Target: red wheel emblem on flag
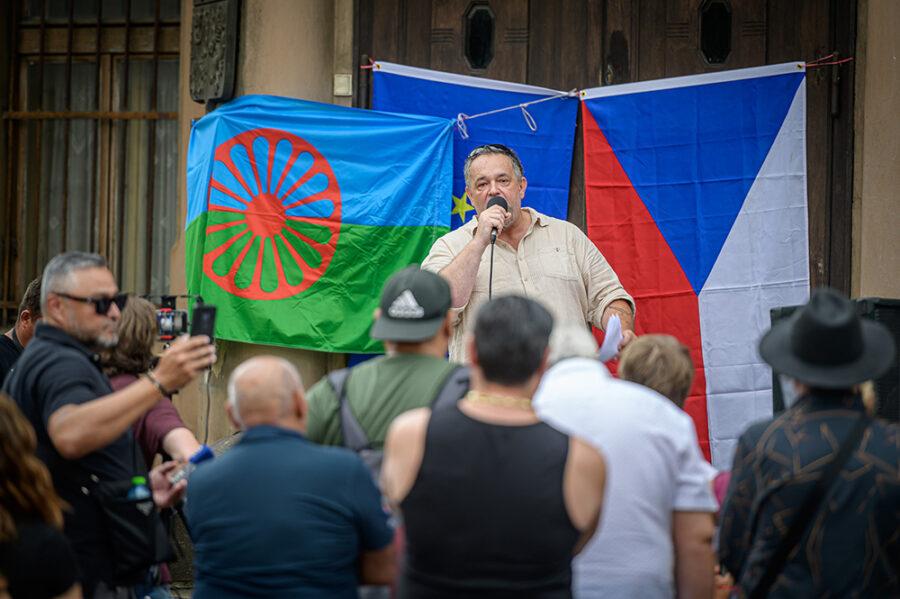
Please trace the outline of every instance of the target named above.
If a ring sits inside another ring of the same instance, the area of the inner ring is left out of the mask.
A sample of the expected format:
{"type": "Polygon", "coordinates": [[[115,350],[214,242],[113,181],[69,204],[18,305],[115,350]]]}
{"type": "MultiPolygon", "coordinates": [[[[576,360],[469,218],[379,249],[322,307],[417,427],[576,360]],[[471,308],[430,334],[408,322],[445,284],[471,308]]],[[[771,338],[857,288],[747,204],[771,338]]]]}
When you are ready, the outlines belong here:
{"type": "Polygon", "coordinates": [[[242,133],[219,145],[215,152],[213,173],[210,179],[207,198],[209,213],[206,230],[208,251],[204,254],[203,265],[204,273],[228,293],[255,300],[277,300],[297,295],[310,287],[325,273],[333,257],[340,233],[341,215],[341,194],[336,178],[327,160],[312,144],[295,135],[278,129],[254,129],[242,133]]]}

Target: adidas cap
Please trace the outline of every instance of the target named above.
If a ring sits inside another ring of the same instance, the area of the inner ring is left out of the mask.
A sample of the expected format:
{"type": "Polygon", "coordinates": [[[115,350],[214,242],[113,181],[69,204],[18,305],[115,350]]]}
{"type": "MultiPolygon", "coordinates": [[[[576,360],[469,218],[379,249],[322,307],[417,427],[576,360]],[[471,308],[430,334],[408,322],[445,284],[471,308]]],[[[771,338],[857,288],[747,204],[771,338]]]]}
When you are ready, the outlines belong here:
{"type": "Polygon", "coordinates": [[[394,274],[387,282],[382,293],[380,305],[381,313],[374,323],[370,334],[373,339],[401,342],[415,342],[428,340],[437,333],[451,305],[451,294],[449,285],[443,278],[436,274],[413,265],[394,274]]]}

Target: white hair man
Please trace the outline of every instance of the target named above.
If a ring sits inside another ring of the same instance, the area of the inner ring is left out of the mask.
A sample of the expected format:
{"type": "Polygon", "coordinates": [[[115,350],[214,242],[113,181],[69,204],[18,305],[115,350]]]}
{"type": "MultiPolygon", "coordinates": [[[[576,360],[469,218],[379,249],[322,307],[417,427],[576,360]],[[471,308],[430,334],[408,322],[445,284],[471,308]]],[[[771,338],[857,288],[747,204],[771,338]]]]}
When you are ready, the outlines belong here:
{"type": "Polygon", "coordinates": [[[718,508],[710,485],[716,471],[701,456],[692,419],[666,398],[642,385],[613,379],[604,365],[594,358],[598,347],[585,326],[562,326],[555,329],[550,342],[552,359],[557,361],[546,373],[535,397],[535,409],[542,419],[565,432],[583,438],[603,452],[608,464],[608,487],[599,531],[574,563],[573,591],[576,597],[653,598],[712,596],[714,561],[711,543],[714,528],[713,515],[718,508]]]}
{"type": "Polygon", "coordinates": [[[289,362],[269,355],[248,360],[236,368],[229,379],[226,412],[234,425],[244,431],[243,437],[228,453],[201,466],[192,476],[187,494],[186,514],[195,548],[195,598],[279,597],[300,596],[356,597],[358,583],[389,584],[394,578],[393,532],[381,504],[381,496],[364,462],[349,449],[320,446],[305,439],[307,407],[299,374],[289,362]]]}

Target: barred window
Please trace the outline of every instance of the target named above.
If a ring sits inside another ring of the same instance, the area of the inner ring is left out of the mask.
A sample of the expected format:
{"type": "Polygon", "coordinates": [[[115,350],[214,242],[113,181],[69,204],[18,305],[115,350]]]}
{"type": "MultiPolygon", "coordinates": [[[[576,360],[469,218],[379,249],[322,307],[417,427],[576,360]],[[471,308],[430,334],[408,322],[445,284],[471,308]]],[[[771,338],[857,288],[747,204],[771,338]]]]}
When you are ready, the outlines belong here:
{"type": "Polygon", "coordinates": [[[8,23],[9,72],[4,91],[0,184],[0,285],[4,321],[14,320],[18,301],[28,282],[40,274],[47,261],[58,252],[73,250],[94,251],[106,256],[123,291],[161,294],[169,289],[169,253],[177,235],[178,95],[180,1],[176,0],[17,0],[0,9],[8,23]]]}

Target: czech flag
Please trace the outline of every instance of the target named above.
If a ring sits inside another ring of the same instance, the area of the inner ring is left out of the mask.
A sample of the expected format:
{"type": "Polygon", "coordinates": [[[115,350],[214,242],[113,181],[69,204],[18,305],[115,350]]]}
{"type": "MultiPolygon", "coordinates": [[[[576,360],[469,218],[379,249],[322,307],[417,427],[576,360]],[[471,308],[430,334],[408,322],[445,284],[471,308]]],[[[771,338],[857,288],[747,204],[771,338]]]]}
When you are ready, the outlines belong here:
{"type": "Polygon", "coordinates": [[[685,408],[695,421],[703,450],[717,468],[729,468],[737,437],[752,422],[772,415],[771,371],[757,353],[757,341],[770,324],[771,308],[804,303],[809,294],[805,132],[805,65],[786,64],[591,89],[582,92],[588,234],[618,274],[623,285],[637,300],[637,334],[671,333],[690,348],[696,369],[695,383],[685,408]]]}

